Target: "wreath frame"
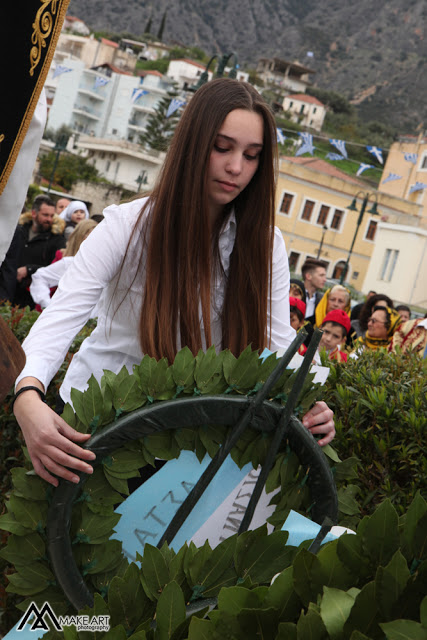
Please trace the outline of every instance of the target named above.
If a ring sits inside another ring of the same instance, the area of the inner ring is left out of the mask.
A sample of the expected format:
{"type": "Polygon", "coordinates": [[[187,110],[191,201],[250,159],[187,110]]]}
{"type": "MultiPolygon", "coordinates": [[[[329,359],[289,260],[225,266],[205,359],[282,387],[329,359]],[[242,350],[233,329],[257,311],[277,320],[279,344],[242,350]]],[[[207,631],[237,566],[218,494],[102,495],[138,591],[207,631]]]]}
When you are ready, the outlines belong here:
{"type": "MultiPolygon", "coordinates": [[[[63,415],[72,426],[82,431],[90,430],[95,434],[92,443],[100,442],[103,432],[118,434],[117,424],[120,419],[125,423],[130,421],[130,415],[119,417],[128,410],[135,412],[135,399],[129,389],[139,394],[139,404],[149,404],[143,412],[152,416],[158,411],[155,407],[181,406],[184,413],[195,400],[194,396],[215,407],[221,401],[215,392],[222,394],[238,413],[248,405],[248,400],[255,395],[277,363],[275,353],[261,364],[257,353],[248,348],[237,359],[228,351],[218,354],[211,348],[205,353],[200,352],[195,359],[188,350],[183,349],[170,367],[164,360],[158,362],[146,356],[132,374],[123,370],[116,375],[106,371],[100,386],[93,377],[86,392],[73,392],[74,413],[68,404],[63,415]],[[118,422],[108,427],[113,415],[118,422]]],[[[77,492],[74,497],[84,513],[72,518],[73,554],[84,576],[90,576],[95,591],[105,596],[110,582],[114,575],[124,575],[128,564],[115,545],[111,562],[99,561],[105,546],[111,551],[115,541],[109,540],[115,522],[111,522],[111,503],[117,501],[123,481],[138,474],[137,469],[147,463],[153,463],[155,456],[171,459],[177,457],[175,453],[159,446],[159,437],[165,445],[173,437],[181,441],[180,448],[196,451],[200,460],[207,451],[212,457],[223,442],[224,430],[214,427],[207,438],[202,429],[191,430],[192,444],[184,446],[178,429],[150,436],[121,448],[121,452],[109,455],[118,441],[103,449],[101,463],[87,482],[84,491],[77,497],[80,487],[72,486],[77,492]],[[79,527],[88,511],[100,518],[104,517],[107,524],[100,527],[103,533],[91,540],[79,527]],[[113,495],[105,496],[99,503],[93,498],[100,493],[98,485],[101,473],[106,478],[103,487],[109,486],[113,495]],[[123,456],[135,453],[139,446],[134,465],[122,468],[123,456]]],[[[0,518],[0,526],[12,533],[10,543],[2,553],[3,557],[15,564],[18,573],[12,575],[8,591],[32,597],[19,605],[24,611],[28,602],[55,601],[58,612],[68,611],[67,601],[61,600],[62,592],[50,569],[46,554],[46,502],[52,503],[54,491],[38,477],[21,469],[15,472],[15,490],[8,505],[8,514],[0,518]],[[31,542],[32,549],[37,548],[36,555],[24,560],[14,552],[17,540],[31,542]],[[20,500],[31,500],[35,513],[29,519],[22,518],[16,502],[20,500]],[[28,577],[28,563],[42,577],[33,588],[33,582],[28,577]]],[[[266,452],[265,442],[270,438],[258,437],[256,429],[249,429],[231,453],[238,465],[243,466],[250,459],[255,468],[262,460],[259,443],[266,452]]],[[[270,392],[270,398],[264,403],[260,412],[275,413],[285,405],[295,380],[295,373],[287,368],[270,392]]],[[[303,386],[301,404],[296,408],[297,412],[306,411],[320,393],[309,374],[303,386]]],[[[271,488],[280,485],[280,468],[285,456],[289,461],[289,453],[282,447],[267,481],[271,488]]],[[[317,449],[317,443],[294,416],[292,420],[317,449]]],[[[305,474],[294,473],[294,478],[302,488],[307,478],[305,474]]],[[[188,436],[188,429],[184,429],[184,441],[188,436]]],[[[291,464],[290,469],[294,471],[299,467],[291,464]]],[[[300,493],[305,495],[305,486],[300,493]]],[[[56,512],[56,523],[60,520],[56,512]]]]}

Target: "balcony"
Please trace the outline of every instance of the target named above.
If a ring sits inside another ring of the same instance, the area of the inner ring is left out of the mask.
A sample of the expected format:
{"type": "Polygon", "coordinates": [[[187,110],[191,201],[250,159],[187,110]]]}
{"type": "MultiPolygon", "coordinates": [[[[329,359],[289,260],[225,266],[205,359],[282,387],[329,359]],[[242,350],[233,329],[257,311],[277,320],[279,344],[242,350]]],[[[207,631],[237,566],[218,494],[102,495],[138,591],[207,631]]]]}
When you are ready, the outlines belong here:
{"type": "Polygon", "coordinates": [[[99,121],[101,117],[101,115],[88,107],[84,105],[75,105],[73,108],[73,112],[80,115],[85,117],[91,120],[99,121]]]}
{"type": "Polygon", "coordinates": [[[91,87],[87,85],[80,85],[78,89],[78,93],[88,96],[92,99],[95,100],[99,101],[103,101],[105,100],[105,96],[99,94],[96,90],[91,87]]]}

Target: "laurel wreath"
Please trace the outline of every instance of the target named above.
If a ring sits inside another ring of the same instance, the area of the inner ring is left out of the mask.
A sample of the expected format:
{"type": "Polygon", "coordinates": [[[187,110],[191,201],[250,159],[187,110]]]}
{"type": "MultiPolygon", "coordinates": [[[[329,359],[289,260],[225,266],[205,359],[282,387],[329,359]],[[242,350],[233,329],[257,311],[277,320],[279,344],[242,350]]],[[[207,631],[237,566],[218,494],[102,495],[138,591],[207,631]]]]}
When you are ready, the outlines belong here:
{"type": "MultiPolygon", "coordinates": [[[[98,464],[74,502],[70,530],[74,559],[88,587],[94,594],[94,613],[101,616],[108,608],[114,623],[121,624],[125,618],[128,630],[152,622],[160,596],[167,592],[173,601],[175,585],[179,587],[186,602],[215,597],[223,586],[264,584],[291,563],[295,549],[284,546],[288,533],[278,530],[267,537],[266,527],[229,538],[212,550],[207,543],[199,550],[191,542],[176,553],[165,544],[160,550],[146,543],[143,556],[138,555],[139,567],[124,556],[120,542],[110,538],[120,517],[113,509],[129,495],[128,480],[139,475],[139,470],[146,465],[154,465],[156,458],[167,460],[177,458],[182,450],[194,451],[201,462],[207,453],[212,458],[225,439],[227,427],[211,424],[193,428],[168,429],[127,443],[98,464]],[[144,612],[135,602],[142,593],[145,599],[144,612]]],[[[62,417],[77,431],[97,434],[122,416],[154,403],[186,397],[223,394],[248,396],[256,394],[277,364],[275,353],[261,362],[257,352],[248,347],[237,359],[227,350],[217,354],[213,347],[194,357],[188,348],[181,349],[170,367],[165,359],[157,361],[147,355],[131,374],[124,366],[118,375],[106,370],[99,384],[92,375],[86,391],[71,390],[73,408],[67,403],[62,417]]],[[[53,488],[36,475],[28,466],[12,470],[14,488],[7,504],[7,513],[0,517],[0,527],[11,534],[0,555],[15,567],[7,590],[25,598],[18,607],[24,611],[32,601],[40,606],[47,601],[58,615],[70,613],[70,606],[53,573],[49,557],[46,530],[48,507],[52,500],[53,488]]],[[[281,527],[291,508],[309,514],[310,502],[306,471],[284,440],[266,483],[266,492],[281,487],[273,499],[277,509],[269,520],[277,529],[281,527]]],[[[231,452],[232,458],[240,468],[249,462],[256,468],[265,460],[271,440],[270,436],[248,427],[231,452]]],[[[296,374],[287,368],[270,393],[270,401],[285,404],[296,374]]],[[[320,395],[319,385],[313,384],[313,374],[308,374],[295,413],[303,414],[320,395]]],[[[332,448],[328,447],[326,451],[336,471],[341,463],[332,448]]]]}

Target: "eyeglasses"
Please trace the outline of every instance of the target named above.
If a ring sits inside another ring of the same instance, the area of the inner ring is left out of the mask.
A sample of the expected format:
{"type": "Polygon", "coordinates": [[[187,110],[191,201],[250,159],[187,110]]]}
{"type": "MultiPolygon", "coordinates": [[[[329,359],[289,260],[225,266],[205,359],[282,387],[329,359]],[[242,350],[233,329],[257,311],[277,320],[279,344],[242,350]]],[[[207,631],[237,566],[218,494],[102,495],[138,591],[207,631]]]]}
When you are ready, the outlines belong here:
{"type": "Polygon", "coordinates": [[[368,320],[368,324],[370,323],[375,325],[375,324],[379,323],[380,324],[386,324],[386,322],[380,321],[374,318],[369,318],[368,320]]]}

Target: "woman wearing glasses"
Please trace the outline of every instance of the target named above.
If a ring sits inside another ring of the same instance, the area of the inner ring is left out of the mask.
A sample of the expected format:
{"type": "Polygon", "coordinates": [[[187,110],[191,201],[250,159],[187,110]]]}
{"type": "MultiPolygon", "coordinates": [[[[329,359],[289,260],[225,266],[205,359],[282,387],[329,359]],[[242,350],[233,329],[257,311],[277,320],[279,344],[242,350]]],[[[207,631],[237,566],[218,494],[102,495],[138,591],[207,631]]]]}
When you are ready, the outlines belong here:
{"type": "Polygon", "coordinates": [[[401,322],[400,314],[396,310],[389,307],[375,306],[367,323],[368,328],[365,336],[359,337],[356,343],[356,350],[359,350],[361,347],[369,349],[389,348],[394,334],[401,322]]]}

